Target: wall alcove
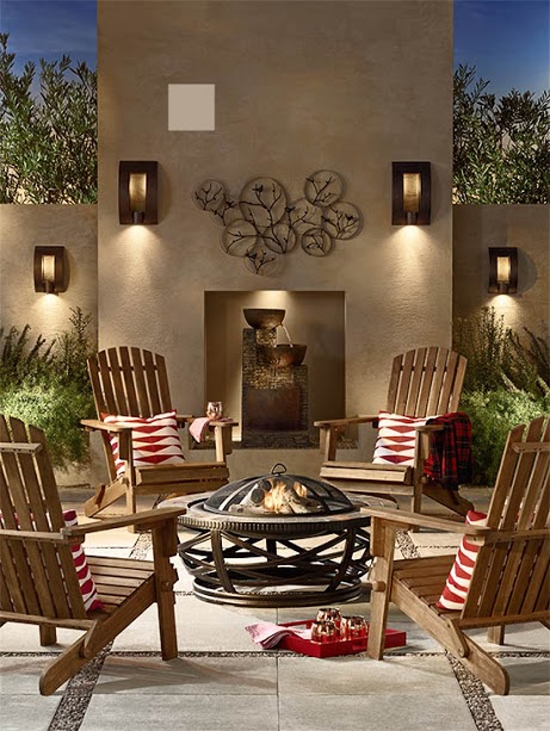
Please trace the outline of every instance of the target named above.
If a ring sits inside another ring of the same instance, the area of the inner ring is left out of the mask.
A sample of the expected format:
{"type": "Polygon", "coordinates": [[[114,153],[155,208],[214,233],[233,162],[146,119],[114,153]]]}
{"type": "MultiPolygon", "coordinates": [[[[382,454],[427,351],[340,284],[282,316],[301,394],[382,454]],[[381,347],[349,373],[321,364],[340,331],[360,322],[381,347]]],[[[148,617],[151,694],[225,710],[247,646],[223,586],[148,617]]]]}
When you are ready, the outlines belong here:
{"type": "MultiPolygon", "coordinates": [[[[337,291],[225,291],[205,292],[205,396],[207,400],[223,401],[224,414],[233,417],[242,424],[242,366],[243,330],[250,328],[243,315],[243,308],[276,308],[285,310],[284,324],[293,343],[308,345],[304,363],[308,367],[309,401],[309,423],[321,418],[336,418],[345,414],[345,294],[337,291]]],[[[277,328],[277,343],[289,342],[282,328],[277,328]]],[[[237,442],[241,439],[242,432],[240,427],[236,431],[237,442]]],[[[316,429],[311,429],[311,438],[316,439],[316,429]]],[[[291,439],[287,446],[293,446],[291,439]]]]}

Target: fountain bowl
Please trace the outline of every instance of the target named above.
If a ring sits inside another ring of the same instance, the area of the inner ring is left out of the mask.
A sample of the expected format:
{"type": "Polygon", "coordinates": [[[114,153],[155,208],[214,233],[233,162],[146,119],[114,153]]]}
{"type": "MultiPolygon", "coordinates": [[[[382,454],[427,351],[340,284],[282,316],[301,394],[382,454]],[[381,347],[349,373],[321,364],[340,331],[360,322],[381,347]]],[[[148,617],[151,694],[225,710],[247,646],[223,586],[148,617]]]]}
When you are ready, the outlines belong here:
{"type": "Polygon", "coordinates": [[[272,329],[281,325],[283,321],[286,311],[283,309],[279,309],[245,308],[243,311],[244,316],[248,324],[255,329],[272,329]]]}
{"type": "Polygon", "coordinates": [[[274,347],[266,346],[262,346],[262,353],[269,363],[275,367],[278,368],[294,365],[294,366],[301,365],[304,359],[307,350],[307,346],[303,344],[279,344],[274,347]]]}

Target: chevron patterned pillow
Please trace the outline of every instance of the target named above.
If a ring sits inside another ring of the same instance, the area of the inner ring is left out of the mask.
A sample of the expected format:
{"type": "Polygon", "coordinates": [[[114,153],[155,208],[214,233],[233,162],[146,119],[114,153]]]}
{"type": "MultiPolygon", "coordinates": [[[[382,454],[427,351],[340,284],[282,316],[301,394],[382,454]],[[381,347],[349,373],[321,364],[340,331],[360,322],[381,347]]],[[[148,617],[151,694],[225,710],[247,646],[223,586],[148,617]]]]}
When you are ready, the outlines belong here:
{"type": "Polygon", "coordinates": [[[373,463],[380,464],[390,464],[404,466],[414,466],[416,427],[425,425],[428,419],[434,418],[433,416],[419,417],[413,417],[380,411],[379,416],[378,433],[375,445],[373,463]]]}
{"type": "MultiPolygon", "coordinates": [[[[157,465],[180,464],[184,463],[184,457],[181,444],[175,410],[170,412],[144,418],[116,415],[103,415],[103,422],[132,427],[133,465],[137,467],[157,465]]],[[[110,442],[114,458],[117,477],[121,476],[125,470],[125,462],[119,458],[119,444],[117,435],[110,435],[110,442]]]]}

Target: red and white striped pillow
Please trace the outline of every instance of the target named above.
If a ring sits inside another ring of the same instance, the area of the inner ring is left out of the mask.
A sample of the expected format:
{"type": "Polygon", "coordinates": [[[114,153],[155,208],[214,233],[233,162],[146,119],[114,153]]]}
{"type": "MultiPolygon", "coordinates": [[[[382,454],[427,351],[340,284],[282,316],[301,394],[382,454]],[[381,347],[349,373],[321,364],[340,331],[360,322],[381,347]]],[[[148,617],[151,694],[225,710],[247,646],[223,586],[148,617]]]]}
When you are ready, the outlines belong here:
{"type": "MultiPolygon", "coordinates": [[[[103,415],[104,423],[116,424],[132,427],[133,462],[135,467],[156,465],[181,464],[185,461],[179,435],[176,410],[146,418],[117,415],[103,415]]],[[[125,462],[119,458],[118,448],[119,442],[117,435],[110,435],[110,442],[114,457],[117,478],[125,472],[125,462]]]]}
{"type": "MultiPolygon", "coordinates": [[[[458,549],[456,558],[448,577],[443,591],[436,605],[439,609],[452,610],[461,610],[465,604],[480,546],[472,543],[464,536],[458,549]]],[[[487,517],[485,513],[469,510],[466,517],[466,524],[483,527],[487,526],[487,517]]]]}
{"type": "MultiPolygon", "coordinates": [[[[77,574],[81,592],[83,598],[85,609],[89,611],[103,608],[103,604],[99,599],[96,585],[89,569],[82,544],[71,545],[71,551],[77,574]]],[[[77,515],[75,509],[63,510],[63,516],[66,526],[69,527],[78,524],[77,515]]]]}
{"type": "Polygon", "coordinates": [[[416,427],[425,425],[428,419],[434,418],[433,416],[419,417],[413,417],[381,411],[379,412],[378,433],[374,450],[373,463],[380,464],[388,464],[404,466],[414,466],[416,427]]]}
{"type": "MultiPolygon", "coordinates": [[[[102,609],[104,605],[99,599],[96,585],[88,567],[86,558],[82,544],[71,545],[71,551],[76,570],[85,609],[89,611],[96,609],[102,609]]],[[[68,527],[78,524],[77,514],[74,509],[69,509],[62,512],[65,525],[68,527]]],[[[0,528],[6,528],[2,513],[0,513],[0,528]]],[[[15,516],[15,520],[19,523],[17,516],[15,516]]],[[[49,516],[46,516],[50,524],[49,516]]],[[[34,526],[34,518],[31,518],[34,526]]]]}

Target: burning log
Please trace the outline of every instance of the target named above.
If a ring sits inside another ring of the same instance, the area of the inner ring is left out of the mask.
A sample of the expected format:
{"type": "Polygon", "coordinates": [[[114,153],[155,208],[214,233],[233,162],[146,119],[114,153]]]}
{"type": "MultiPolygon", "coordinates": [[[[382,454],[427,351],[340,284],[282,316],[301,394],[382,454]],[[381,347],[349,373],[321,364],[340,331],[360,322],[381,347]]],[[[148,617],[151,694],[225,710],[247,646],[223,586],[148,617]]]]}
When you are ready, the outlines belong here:
{"type": "Polygon", "coordinates": [[[323,512],[324,508],[319,500],[307,496],[307,487],[295,481],[291,486],[280,480],[264,479],[254,484],[238,505],[231,505],[229,509],[230,513],[249,514],[253,515],[258,514],[264,515],[269,514],[292,515],[315,513],[323,512]]]}

